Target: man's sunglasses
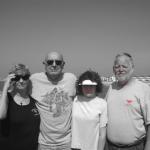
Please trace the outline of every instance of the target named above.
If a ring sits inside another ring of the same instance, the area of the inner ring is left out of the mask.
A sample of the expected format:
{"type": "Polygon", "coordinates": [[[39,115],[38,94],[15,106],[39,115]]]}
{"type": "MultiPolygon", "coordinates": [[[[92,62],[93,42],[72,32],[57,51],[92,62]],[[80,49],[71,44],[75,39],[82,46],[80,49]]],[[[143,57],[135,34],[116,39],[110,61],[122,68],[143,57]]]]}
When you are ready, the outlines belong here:
{"type": "Polygon", "coordinates": [[[63,61],[61,60],[47,60],[46,63],[48,65],[53,65],[54,61],[57,66],[58,66],[62,65],[63,61]]]}
{"type": "Polygon", "coordinates": [[[28,80],[30,76],[31,75],[23,75],[25,76],[19,75],[15,75],[15,78],[12,79],[12,81],[19,81],[20,79],[24,80],[28,80]]]}

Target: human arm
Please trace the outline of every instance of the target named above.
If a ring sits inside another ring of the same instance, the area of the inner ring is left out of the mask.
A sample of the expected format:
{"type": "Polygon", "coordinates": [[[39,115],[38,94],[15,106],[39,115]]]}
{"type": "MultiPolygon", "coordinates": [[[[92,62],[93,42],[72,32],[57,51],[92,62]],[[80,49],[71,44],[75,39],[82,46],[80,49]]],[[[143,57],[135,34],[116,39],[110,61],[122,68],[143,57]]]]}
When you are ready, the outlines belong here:
{"type": "Polygon", "coordinates": [[[99,137],[98,146],[98,150],[104,150],[106,139],[106,130],[108,118],[107,113],[107,105],[106,101],[102,104],[105,104],[103,106],[103,110],[100,116],[100,126],[99,137]]]}
{"type": "Polygon", "coordinates": [[[106,140],[106,126],[101,128],[100,129],[99,141],[98,146],[98,150],[104,150],[104,148],[106,140]]]}
{"type": "Polygon", "coordinates": [[[147,133],[145,146],[144,150],[149,150],[150,146],[150,125],[148,125],[147,128],[147,133]]]}
{"type": "Polygon", "coordinates": [[[144,121],[146,128],[146,138],[144,150],[149,150],[150,146],[150,88],[148,85],[145,91],[144,89],[145,92],[143,98],[144,96],[143,101],[144,99],[144,105],[141,101],[141,109],[144,120],[144,121]]]}
{"type": "Polygon", "coordinates": [[[8,90],[10,86],[11,82],[11,79],[14,78],[15,75],[13,74],[9,74],[11,75],[7,75],[9,76],[7,77],[5,82],[4,85],[2,93],[0,100],[0,119],[2,119],[6,118],[7,114],[8,104],[8,95],[7,97],[8,90]]]}

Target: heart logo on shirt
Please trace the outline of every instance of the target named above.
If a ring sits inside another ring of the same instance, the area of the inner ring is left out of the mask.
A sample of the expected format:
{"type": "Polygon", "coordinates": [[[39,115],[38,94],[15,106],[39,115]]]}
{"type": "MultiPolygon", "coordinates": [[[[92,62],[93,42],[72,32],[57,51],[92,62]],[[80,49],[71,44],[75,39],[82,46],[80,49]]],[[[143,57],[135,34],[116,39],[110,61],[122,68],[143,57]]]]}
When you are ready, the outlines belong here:
{"type": "Polygon", "coordinates": [[[134,101],[130,99],[127,99],[127,103],[130,104],[134,101]]]}

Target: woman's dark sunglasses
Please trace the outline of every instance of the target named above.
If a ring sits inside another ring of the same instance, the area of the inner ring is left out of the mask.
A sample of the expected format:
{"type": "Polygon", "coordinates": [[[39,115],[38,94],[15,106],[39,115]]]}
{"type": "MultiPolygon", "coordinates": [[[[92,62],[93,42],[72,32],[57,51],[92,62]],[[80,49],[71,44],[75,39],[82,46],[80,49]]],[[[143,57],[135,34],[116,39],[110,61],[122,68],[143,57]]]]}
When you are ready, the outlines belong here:
{"type": "Polygon", "coordinates": [[[15,75],[15,78],[12,79],[12,81],[19,81],[20,79],[27,80],[29,79],[30,75],[23,75],[25,76],[19,75],[15,75]]]}
{"type": "Polygon", "coordinates": [[[47,60],[46,63],[48,65],[53,65],[54,61],[55,63],[55,64],[59,66],[62,65],[63,61],[59,60],[47,60]]]}

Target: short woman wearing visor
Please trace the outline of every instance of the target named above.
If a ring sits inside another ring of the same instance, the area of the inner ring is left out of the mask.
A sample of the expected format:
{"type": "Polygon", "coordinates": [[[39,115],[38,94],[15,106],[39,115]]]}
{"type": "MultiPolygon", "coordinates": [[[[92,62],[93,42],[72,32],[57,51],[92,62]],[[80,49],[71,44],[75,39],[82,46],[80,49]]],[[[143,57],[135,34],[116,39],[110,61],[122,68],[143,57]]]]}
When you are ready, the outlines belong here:
{"type": "Polygon", "coordinates": [[[101,80],[99,76],[96,72],[90,70],[83,73],[79,78],[77,82],[76,89],[77,87],[77,95],[74,100],[73,104],[72,121],[72,142],[71,146],[73,150],[102,150],[104,149],[106,134],[107,114],[107,105],[105,100],[101,98],[98,97],[98,94],[100,94],[102,90],[102,85],[101,80]]]}

